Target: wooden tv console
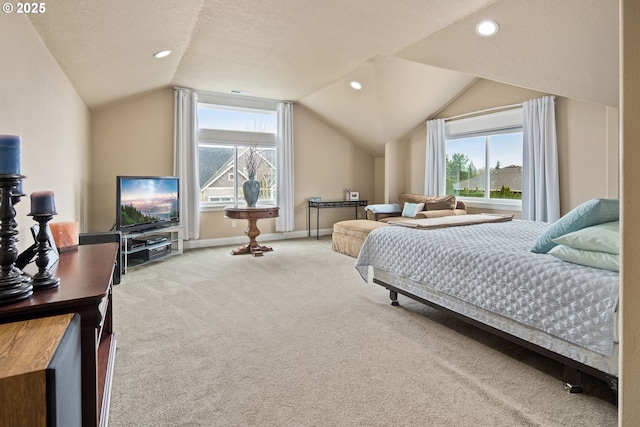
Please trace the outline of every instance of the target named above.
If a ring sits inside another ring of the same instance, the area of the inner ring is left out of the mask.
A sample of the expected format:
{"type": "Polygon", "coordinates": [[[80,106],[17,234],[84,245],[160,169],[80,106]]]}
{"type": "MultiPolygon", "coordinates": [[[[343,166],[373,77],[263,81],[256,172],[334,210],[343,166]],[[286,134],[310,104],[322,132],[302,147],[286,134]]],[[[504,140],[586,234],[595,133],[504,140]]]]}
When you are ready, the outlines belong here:
{"type": "Polygon", "coordinates": [[[81,329],[82,423],[83,427],[107,426],[113,368],[115,360],[116,342],[112,327],[112,280],[118,247],[118,243],[102,243],[78,246],[77,250],[61,252],[55,273],[60,279],[60,285],[55,288],[34,292],[30,298],[16,303],[0,306],[0,324],[69,313],[79,313],[81,322],[81,329]]]}

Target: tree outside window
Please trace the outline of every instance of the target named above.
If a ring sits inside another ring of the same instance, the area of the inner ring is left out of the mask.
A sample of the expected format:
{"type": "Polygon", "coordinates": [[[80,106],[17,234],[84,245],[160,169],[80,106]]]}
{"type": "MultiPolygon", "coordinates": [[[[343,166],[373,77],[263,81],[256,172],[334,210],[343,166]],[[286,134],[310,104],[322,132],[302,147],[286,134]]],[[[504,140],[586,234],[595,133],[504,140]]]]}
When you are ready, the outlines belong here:
{"type": "Polygon", "coordinates": [[[522,132],[490,134],[446,140],[446,194],[462,197],[485,199],[507,199],[522,200],[522,132]]]}

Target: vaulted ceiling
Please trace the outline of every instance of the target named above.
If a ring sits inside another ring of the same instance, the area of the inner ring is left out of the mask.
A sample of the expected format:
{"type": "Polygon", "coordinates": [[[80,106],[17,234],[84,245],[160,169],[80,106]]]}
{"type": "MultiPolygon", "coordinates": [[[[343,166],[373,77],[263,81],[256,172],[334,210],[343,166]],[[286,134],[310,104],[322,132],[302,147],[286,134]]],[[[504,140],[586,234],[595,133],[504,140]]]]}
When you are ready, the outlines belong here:
{"type": "Polygon", "coordinates": [[[405,138],[428,118],[437,112],[479,78],[483,78],[617,108],[619,87],[618,0],[250,0],[115,0],[105,1],[67,0],[49,4],[45,14],[29,16],[34,26],[89,108],[95,110],[122,99],[162,87],[179,86],[224,93],[237,90],[258,97],[297,101],[372,154],[381,155],[386,141],[405,138]],[[501,27],[496,37],[478,37],[474,28],[481,19],[494,19],[501,27]],[[163,59],[154,59],[151,54],[167,48],[174,52],[163,59]],[[363,89],[357,92],[348,87],[353,78],[363,83],[363,89]]]}

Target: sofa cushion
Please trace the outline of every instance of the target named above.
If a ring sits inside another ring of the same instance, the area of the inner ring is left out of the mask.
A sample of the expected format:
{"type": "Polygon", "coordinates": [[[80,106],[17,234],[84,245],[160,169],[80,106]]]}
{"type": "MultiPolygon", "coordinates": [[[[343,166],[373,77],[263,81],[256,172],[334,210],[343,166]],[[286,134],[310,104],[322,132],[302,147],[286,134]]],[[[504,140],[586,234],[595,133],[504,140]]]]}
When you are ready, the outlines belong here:
{"type": "Polygon", "coordinates": [[[444,209],[441,210],[425,211],[420,212],[416,217],[417,218],[436,218],[448,216],[455,216],[456,214],[456,210],[444,209]]]}
{"type": "Polygon", "coordinates": [[[388,225],[383,222],[364,220],[346,220],[335,223],[333,227],[332,242],[332,247],[333,251],[357,258],[360,250],[366,238],[371,231],[379,227],[388,225]]]}
{"type": "Polygon", "coordinates": [[[387,225],[383,222],[366,220],[344,220],[334,224],[333,229],[334,233],[351,236],[359,239],[364,240],[371,231],[379,227],[387,225]]]}
{"type": "Polygon", "coordinates": [[[369,220],[375,221],[379,221],[388,218],[396,218],[400,216],[401,216],[401,211],[397,213],[376,213],[372,211],[366,211],[366,218],[369,220]]]}
{"type": "Polygon", "coordinates": [[[402,207],[405,202],[414,203],[425,203],[424,210],[452,210],[456,209],[456,199],[454,195],[442,196],[429,196],[411,193],[401,193],[398,198],[399,203],[402,207]]]}

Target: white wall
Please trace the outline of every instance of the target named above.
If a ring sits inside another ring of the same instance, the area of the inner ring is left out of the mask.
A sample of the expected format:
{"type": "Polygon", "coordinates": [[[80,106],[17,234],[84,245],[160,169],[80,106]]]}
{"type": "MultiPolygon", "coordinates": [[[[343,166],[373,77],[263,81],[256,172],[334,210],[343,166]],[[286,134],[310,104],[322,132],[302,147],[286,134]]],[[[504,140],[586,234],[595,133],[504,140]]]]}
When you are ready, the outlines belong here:
{"type": "Polygon", "coordinates": [[[115,200],[116,196],[116,175],[155,175],[168,176],[173,175],[173,89],[162,89],[143,94],[115,105],[105,107],[93,112],[91,123],[92,144],[91,193],[95,195],[92,199],[90,207],[91,231],[100,232],[109,230],[115,222],[116,212],[115,200]]]}
{"type": "Polygon", "coordinates": [[[560,178],[561,210],[563,214],[580,204],[594,197],[618,198],[619,181],[618,152],[619,148],[618,125],[618,109],[591,104],[566,98],[558,97],[556,101],[556,119],[558,134],[558,151],[560,178]]]}
{"type": "Polygon", "coordinates": [[[406,145],[404,141],[394,141],[385,142],[385,171],[388,171],[385,175],[385,203],[396,203],[400,193],[405,192],[406,166],[408,161],[407,156],[406,145]]]}
{"type": "Polygon", "coordinates": [[[622,195],[621,246],[622,253],[621,266],[621,308],[622,318],[620,359],[621,363],[621,379],[619,399],[619,425],[625,427],[637,426],[640,419],[640,346],[640,297],[640,238],[640,182],[638,168],[640,161],[640,73],[640,51],[637,44],[640,39],[640,3],[636,0],[621,0],[622,13],[621,50],[622,67],[621,92],[621,110],[622,124],[621,128],[622,168],[621,178],[623,191],[622,195]]]}
{"type": "MultiPolygon", "coordinates": [[[[21,171],[26,178],[22,187],[28,195],[34,191],[53,190],[58,214],[53,221],[78,221],[83,231],[88,225],[88,202],[90,195],[88,191],[90,113],[62,70],[50,54],[25,15],[14,14],[2,14],[0,21],[0,133],[18,135],[22,138],[22,156],[21,171]]],[[[21,250],[32,243],[29,229],[35,223],[27,215],[30,210],[30,200],[26,198],[16,206],[19,236],[18,246],[21,250]]]]}
{"type": "MultiPolygon", "coordinates": [[[[91,183],[92,193],[99,195],[91,203],[91,226],[93,231],[104,231],[110,228],[115,218],[115,180],[117,175],[171,175],[173,170],[173,89],[166,88],[150,92],[100,109],[92,114],[92,143],[93,147],[91,183]]],[[[308,222],[307,200],[309,196],[319,196],[326,200],[343,198],[342,190],[347,187],[360,192],[361,199],[374,200],[374,159],[303,106],[296,104],[294,108],[294,178],[295,231],[306,231],[308,222]]],[[[201,240],[243,236],[245,227],[241,225],[234,227],[221,210],[201,213],[201,240]]],[[[352,209],[323,209],[320,216],[320,228],[330,228],[334,222],[355,217],[352,209]]],[[[275,220],[264,220],[259,223],[262,234],[275,232],[275,220]]],[[[310,222],[315,228],[315,210],[310,222]]]]}
{"type": "MultiPolygon", "coordinates": [[[[599,197],[608,198],[617,198],[619,189],[618,144],[618,111],[612,108],[556,96],[556,108],[561,204],[561,214],[565,213],[588,199],[599,197]]],[[[438,117],[445,118],[489,108],[515,104],[547,94],[487,80],[479,79],[476,83],[439,113],[438,117]]],[[[426,130],[424,126],[406,142],[405,161],[403,167],[395,170],[394,175],[404,183],[404,192],[424,193],[426,130]]]]}

